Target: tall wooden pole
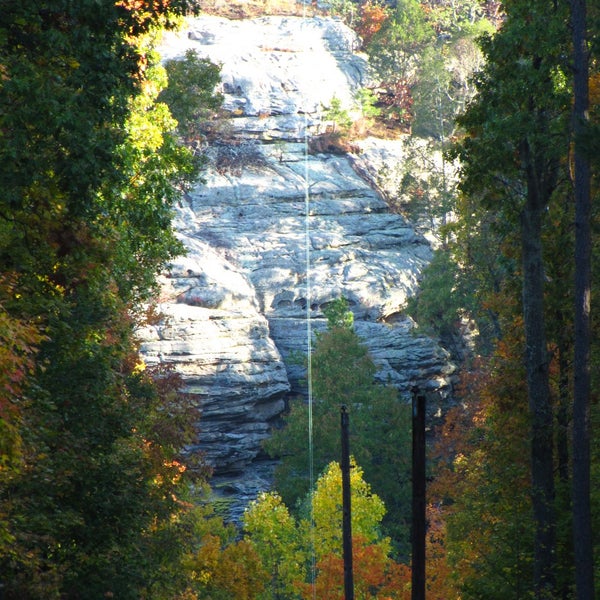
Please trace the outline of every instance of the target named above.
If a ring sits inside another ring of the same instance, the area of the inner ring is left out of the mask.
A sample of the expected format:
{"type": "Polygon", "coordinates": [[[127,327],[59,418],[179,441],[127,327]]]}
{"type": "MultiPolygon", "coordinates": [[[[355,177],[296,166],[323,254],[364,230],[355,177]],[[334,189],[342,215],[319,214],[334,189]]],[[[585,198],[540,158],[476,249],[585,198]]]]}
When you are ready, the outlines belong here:
{"type": "Polygon", "coordinates": [[[425,440],[425,397],[414,388],[412,400],[413,415],[412,422],[413,431],[412,458],[412,566],[412,581],[411,600],[425,600],[425,568],[426,556],[425,547],[426,525],[426,463],[425,440]]]}
{"type": "Polygon", "coordinates": [[[349,428],[349,417],[346,406],[341,406],[341,445],[342,451],[341,462],[342,484],[343,524],[343,548],[345,600],[354,600],[353,567],[352,544],[351,515],[351,497],[350,474],[349,428]]]}

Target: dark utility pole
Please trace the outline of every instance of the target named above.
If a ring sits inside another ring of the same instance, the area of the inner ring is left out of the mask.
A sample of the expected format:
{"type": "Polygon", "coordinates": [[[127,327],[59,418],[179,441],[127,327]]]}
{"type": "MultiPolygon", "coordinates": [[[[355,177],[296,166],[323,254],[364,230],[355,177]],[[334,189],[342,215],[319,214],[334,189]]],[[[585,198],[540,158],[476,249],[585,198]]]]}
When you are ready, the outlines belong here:
{"type": "Polygon", "coordinates": [[[345,600],[354,600],[353,568],[352,545],[351,516],[351,501],[350,468],[349,433],[349,417],[346,406],[341,406],[341,446],[342,450],[341,455],[342,491],[343,517],[343,548],[345,600]]]}
{"type": "MultiPolygon", "coordinates": [[[[571,0],[571,28],[573,44],[573,83],[574,171],[575,221],[575,286],[573,423],[572,427],[573,451],[572,497],[576,594],[576,600],[588,600],[596,597],[595,589],[591,501],[590,449],[592,429],[590,409],[592,317],[591,312],[592,271],[592,219],[591,172],[590,161],[584,140],[589,131],[589,48],[586,0],[571,0]]],[[[595,3],[589,2],[590,8],[595,3]]]]}
{"type": "Polygon", "coordinates": [[[412,426],[413,432],[412,459],[412,582],[411,600],[425,600],[425,560],[426,516],[426,471],[425,432],[425,397],[413,388],[412,406],[413,410],[412,426]]]}

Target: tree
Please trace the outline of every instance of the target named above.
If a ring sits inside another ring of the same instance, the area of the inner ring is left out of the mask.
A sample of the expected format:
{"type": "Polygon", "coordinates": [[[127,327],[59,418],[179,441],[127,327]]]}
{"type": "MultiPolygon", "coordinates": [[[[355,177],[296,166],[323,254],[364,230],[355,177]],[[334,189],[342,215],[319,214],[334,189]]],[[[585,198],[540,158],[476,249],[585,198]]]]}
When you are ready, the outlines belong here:
{"type": "MultiPolygon", "coordinates": [[[[367,600],[383,599],[388,600],[410,600],[410,568],[405,565],[397,563],[390,559],[381,545],[368,544],[357,535],[353,543],[354,568],[355,597],[367,600]]],[[[318,576],[314,585],[307,584],[302,587],[302,597],[306,600],[310,600],[315,597],[325,600],[345,600],[343,583],[344,571],[344,563],[341,557],[333,555],[327,555],[317,563],[318,576]]]]}
{"type": "MultiPolygon", "coordinates": [[[[343,594],[342,529],[342,507],[341,470],[338,462],[331,462],[316,481],[315,490],[305,497],[298,519],[292,516],[277,493],[263,493],[247,508],[244,518],[244,540],[251,544],[262,561],[263,566],[271,575],[270,583],[261,598],[310,598],[316,593],[318,598],[341,598],[343,594]]],[[[382,536],[381,523],[385,510],[385,505],[364,480],[362,469],[353,460],[350,480],[352,512],[353,548],[356,559],[355,583],[358,597],[371,598],[379,597],[406,598],[400,592],[407,592],[407,568],[394,562],[390,557],[390,540],[382,536]]]]}
{"type": "Polygon", "coordinates": [[[473,96],[475,92],[471,79],[473,74],[483,66],[483,57],[476,41],[479,36],[493,33],[493,27],[487,20],[481,19],[467,28],[454,33],[452,37],[444,38],[428,45],[423,51],[416,82],[413,87],[415,121],[412,130],[418,135],[431,136],[440,142],[445,151],[445,141],[453,138],[456,132],[455,116],[462,112],[466,104],[473,96]]]}
{"type": "Polygon", "coordinates": [[[527,369],[529,409],[531,420],[531,452],[532,500],[536,529],[536,548],[534,564],[534,578],[537,597],[544,598],[552,594],[555,586],[556,530],[554,475],[553,414],[549,383],[549,362],[544,305],[544,264],[542,246],[542,228],[547,209],[558,187],[561,155],[565,147],[568,131],[567,115],[568,95],[560,82],[563,65],[561,57],[566,42],[563,30],[566,17],[557,5],[549,14],[546,3],[522,3],[517,1],[509,4],[505,23],[498,34],[484,43],[483,49],[487,59],[486,66],[477,84],[479,94],[459,122],[468,132],[459,152],[463,166],[463,191],[478,195],[490,210],[498,210],[518,223],[521,232],[522,304],[526,339],[525,358],[527,369]],[[527,82],[526,93],[522,93],[523,82],[527,82]]]}
{"type": "Polygon", "coordinates": [[[434,38],[434,32],[427,20],[420,4],[417,0],[399,0],[390,18],[386,20],[373,36],[371,41],[366,50],[369,56],[370,63],[377,77],[384,82],[402,80],[408,80],[413,81],[414,69],[417,65],[418,55],[434,38]]]}
{"type": "MultiPolygon", "coordinates": [[[[8,0],[0,16],[0,132],[0,182],[0,267],[6,330],[15,332],[15,355],[21,362],[23,377],[15,379],[19,416],[11,422],[13,439],[19,442],[17,465],[0,474],[1,519],[0,565],[6,598],[96,598],[111,594],[122,598],[173,597],[185,583],[174,573],[192,542],[195,511],[187,495],[190,477],[204,478],[206,472],[186,463],[179,450],[196,435],[191,423],[198,418],[186,398],[177,394],[178,380],[166,372],[151,373],[140,366],[133,332],[154,289],[156,272],[182,248],[171,230],[172,202],[188,178],[194,178],[198,170],[189,151],[179,146],[171,132],[175,124],[165,105],[155,101],[166,78],[150,45],[158,25],[170,25],[193,4],[180,0],[141,6],[138,2],[86,1],[66,4],[57,0],[34,5],[8,0]]],[[[11,376],[5,363],[1,375],[11,376]]]]}
{"type": "MultiPolygon", "coordinates": [[[[314,493],[307,495],[303,509],[303,518],[301,525],[305,539],[309,539],[312,534],[312,527],[318,543],[315,549],[317,560],[330,553],[342,557],[342,473],[338,462],[331,462],[321,474],[316,484],[314,493]]],[[[352,457],[350,479],[352,514],[352,533],[368,544],[376,543],[389,544],[389,540],[383,539],[379,527],[386,511],[384,503],[371,489],[370,485],[364,480],[362,469],[352,457]]]]}
{"type": "Polygon", "coordinates": [[[305,580],[309,564],[306,548],[299,534],[296,520],[292,516],[277,492],[261,493],[247,508],[244,515],[243,526],[245,536],[254,547],[266,571],[270,576],[266,587],[271,597],[276,598],[286,597],[293,598],[297,595],[297,582],[305,580]]]}
{"type": "MultiPolygon", "coordinates": [[[[532,597],[533,581],[530,572],[533,559],[533,522],[530,516],[531,502],[529,493],[530,467],[528,456],[528,415],[516,405],[525,392],[524,375],[520,357],[523,344],[523,335],[518,319],[511,331],[505,331],[506,339],[499,343],[494,355],[486,360],[480,360],[470,373],[463,373],[460,391],[463,404],[450,411],[441,430],[437,432],[431,460],[435,477],[429,487],[429,501],[441,511],[447,530],[444,538],[445,558],[436,567],[450,570],[450,583],[456,586],[454,593],[462,598],[519,599],[532,597]]],[[[430,562],[428,569],[428,581],[435,575],[430,562]]]]}
{"type": "Polygon", "coordinates": [[[223,98],[221,94],[215,94],[214,89],[220,81],[220,68],[206,59],[200,58],[195,50],[187,50],[183,59],[173,59],[166,62],[165,66],[168,77],[168,85],[161,91],[158,100],[167,104],[171,113],[176,120],[178,132],[188,144],[201,141],[206,132],[208,122],[215,112],[220,108],[223,98]]]}
{"type": "MultiPolygon", "coordinates": [[[[35,368],[35,358],[38,347],[43,337],[36,325],[12,317],[0,303],[0,489],[7,486],[14,478],[18,477],[24,462],[22,433],[23,421],[23,413],[27,407],[24,391],[27,379],[35,368]]],[[[0,509],[0,556],[16,552],[14,533],[9,523],[10,505],[5,502],[0,509]]],[[[10,284],[3,280],[0,290],[10,289],[10,284]]]]}
{"type": "Polygon", "coordinates": [[[499,3],[495,0],[487,0],[483,2],[476,0],[425,0],[423,4],[429,19],[435,24],[436,30],[442,37],[446,36],[461,35],[471,29],[483,20],[489,20],[497,14],[499,3]]]}
{"type": "Polygon", "coordinates": [[[353,26],[355,18],[358,12],[357,2],[354,0],[332,0],[328,4],[328,10],[331,15],[339,16],[348,26],[353,26]]]}
{"type": "Polygon", "coordinates": [[[356,31],[362,40],[363,46],[369,46],[373,38],[380,30],[387,19],[390,18],[391,11],[384,3],[377,0],[367,0],[360,6],[359,17],[359,21],[356,26],[356,31]]]}
{"type": "Polygon", "coordinates": [[[386,19],[372,36],[365,50],[369,57],[369,65],[373,72],[373,79],[378,82],[378,94],[382,117],[392,124],[396,123],[405,128],[409,127],[413,116],[411,88],[416,79],[422,51],[434,40],[434,30],[428,22],[418,0],[400,0],[390,18],[386,19]]]}
{"type": "MultiPolygon", "coordinates": [[[[305,598],[311,598],[316,589],[318,597],[331,598],[342,598],[344,588],[342,546],[342,477],[340,465],[333,461],[319,477],[313,494],[308,496],[303,518],[300,524],[304,539],[310,540],[313,535],[316,541],[314,550],[317,567],[316,581],[303,586],[305,598]]],[[[351,524],[353,539],[353,553],[356,557],[354,579],[357,597],[376,597],[377,593],[386,589],[399,589],[401,568],[389,558],[391,547],[388,539],[381,537],[380,525],[386,509],[381,499],[371,491],[371,486],[363,480],[363,471],[351,457],[350,485],[351,491],[351,524]]]]}
{"type": "MultiPolygon", "coordinates": [[[[374,381],[376,366],[353,328],[352,313],[348,311],[345,299],[332,302],[326,313],[329,322],[328,330],[317,335],[312,362],[314,400],[312,409],[313,423],[313,455],[315,472],[321,471],[332,461],[340,459],[339,409],[343,403],[351,410],[351,451],[365,470],[365,477],[384,501],[389,510],[384,524],[400,552],[408,552],[408,524],[410,509],[410,411],[407,405],[397,398],[397,390],[374,381]]],[[[290,412],[284,418],[285,428],[275,431],[264,447],[272,455],[282,458],[276,470],[276,487],[286,504],[293,507],[310,489],[307,446],[308,406],[300,399],[291,403],[290,412]]]]}
{"type": "Polygon", "coordinates": [[[260,598],[265,586],[264,583],[268,573],[263,569],[260,559],[251,543],[246,540],[242,540],[231,542],[225,545],[219,536],[209,533],[202,538],[200,548],[197,554],[190,563],[192,577],[197,593],[193,598],[212,600],[228,600],[232,598],[239,600],[255,600],[260,598]]]}

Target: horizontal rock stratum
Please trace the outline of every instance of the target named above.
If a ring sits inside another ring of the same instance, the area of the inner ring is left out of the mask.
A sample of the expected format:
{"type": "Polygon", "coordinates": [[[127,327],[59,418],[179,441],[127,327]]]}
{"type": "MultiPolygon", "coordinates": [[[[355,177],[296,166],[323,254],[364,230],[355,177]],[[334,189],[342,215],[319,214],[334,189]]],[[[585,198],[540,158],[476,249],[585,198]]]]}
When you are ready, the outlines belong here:
{"type": "Polygon", "coordinates": [[[356,91],[368,81],[366,59],[355,51],[359,44],[353,32],[339,20],[324,18],[267,17],[248,21],[231,21],[213,16],[189,20],[188,29],[165,40],[164,58],[181,57],[189,47],[222,66],[222,86],[229,121],[222,128],[229,134],[208,150],[212,162],[204,180],[179,202],[175,224],[188,252],[161,277],[162,293],[159,307],[165,318],[142,332],[142,353],[148,363],[160,361],[174,365],[202,408],[199,446],[218,473],[245,472],[256,457],[274,419],[284,410],[286,399],[304,393],[305,372],[296,357],[306,353],[308,332],[325,328],[324,306],[343,295],[354,313],[356,331],[363,338],[380,369],[379,377],[396,385],[401,396],[407,397],[413,384],[448,395],[453,371],[447,353],[429,338],[415,334],[413,322],[402,313],[408,297],[416,292],[420,273],[433,255],[429,243],[401,216],[390,211],[382,195],[354,169],[356,158],[338,154],[307,154],[306,139],[325,129],[323,110],[335,96],[350,110],[356,91]]]}

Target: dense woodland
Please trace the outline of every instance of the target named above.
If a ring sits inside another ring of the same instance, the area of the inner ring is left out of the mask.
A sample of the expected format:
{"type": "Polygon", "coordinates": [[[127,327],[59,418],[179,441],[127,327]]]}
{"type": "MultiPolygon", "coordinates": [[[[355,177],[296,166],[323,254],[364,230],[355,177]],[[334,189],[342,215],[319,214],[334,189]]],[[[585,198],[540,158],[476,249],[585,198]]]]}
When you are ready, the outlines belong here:
{"type": "MultiPolygon", "coordinates": [[[[152,309],[156,274],[182,249],[171,228],[171,205],[202,172],[203,159],[196,149],[206,136],[218,137],[218,67],[189,54],[184,62],[161,64],[155,49],[163,29],[175,28],[186,13],[224,10],[234,17],[271,13],[322,14],[321,2],[299,8],[292,0],[229,2],[106,0],[3,0],[0,19],[0,596],[12,600],[145,599],[176,600],[344,598],[338,429],[339,404],[354,410],[352,490],[356,598],[410,599],[410,414],[393,389],[374,382],[375,366],[357,334],[343,298],[328,309],[328,329],[316,337],[313,348],[315,437],[313,490],[307,469],[307,405],[298,399],[265,449],[280,460],[274,488],[248,507],[241,531],[223,522],[210,503],[208,468],[181,450],[199,434],[192,425],[199,417],[174,372],[146,368],[138,357],[134,328],[156,317],[152,309]]],[[[459,171],[456,179],[444,168],[424,181],[407,171],[394,208],[437,224],[440,243],[418,296],[406,308],[423,330],[448,342],[468,327],[473,348],[462,366],[456,405],[433,434],[429,452],[427,599],[593,600],[600,563],[600,446],[595,426],[600,421],[596,303],[590,283],[597,279],[598,230],[595,204],[600,186],[600,15],[596,2],[534,0],[399,0],[395,2],[332,0],[327,8],[359,32],[377,84],[359,94],[360,122],[333,102],[329,114],[339,125],[329,134],[343,149],[359,134],[424,136],[459,171]]]]}

